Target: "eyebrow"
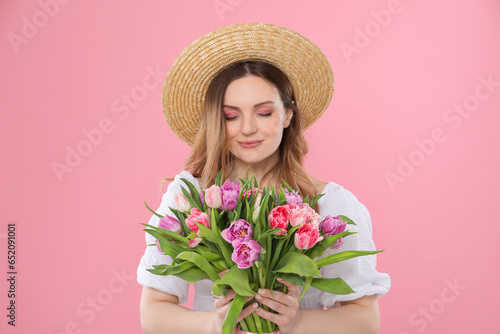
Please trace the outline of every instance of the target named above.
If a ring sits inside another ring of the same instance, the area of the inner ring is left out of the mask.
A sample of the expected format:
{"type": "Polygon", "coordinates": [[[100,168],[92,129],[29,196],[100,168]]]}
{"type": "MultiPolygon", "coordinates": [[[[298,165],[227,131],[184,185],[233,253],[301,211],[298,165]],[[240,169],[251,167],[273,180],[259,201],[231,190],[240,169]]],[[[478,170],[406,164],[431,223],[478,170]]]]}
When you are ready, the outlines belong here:
{"type": "MultiPolygon", "coordinates": [[[[256,107],[262,106],[261,105],[270,103],[274,104],[274,102],[272,101],[263,101],[265,102],[261,102],[254,105],[254,109],[256,107]]],[[[239,108],[235,106],[232,106],[224,104],[223,106],[224,108],[226,107],[236,109],[240,110],[239,109],[239,108]]]]}

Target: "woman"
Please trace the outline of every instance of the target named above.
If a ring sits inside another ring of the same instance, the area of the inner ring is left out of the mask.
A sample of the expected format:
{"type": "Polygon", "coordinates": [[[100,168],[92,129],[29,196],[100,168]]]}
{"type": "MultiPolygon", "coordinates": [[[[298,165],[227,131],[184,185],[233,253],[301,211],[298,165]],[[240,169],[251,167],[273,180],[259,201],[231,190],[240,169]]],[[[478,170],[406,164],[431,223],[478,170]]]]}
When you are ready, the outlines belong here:
{"type": "MultiPolygon", "coordinates": [[[[219,29],[198,39],[180,55],[168,74],[163,93],[163,108],[167,121],[174,132],[193,147],[183,172],[174,179],[164,195],[158,213],[172,215],[168,207],[177,207],[173,196],[180,191],[181,184],[180,177],[185,177],[201,189],[212,185],[219,170],[232,181],[244,177],[248,165],[250,174],[256,174],[260,186],[279,185],[283,179],[294,188],[300,190],[302,196],[325,193],[315,206],[321,216],[345,214],[356,221],[357,226],[349,230],[360,232],[346,239],[342,249],[375,250],[371,235],[371,221],[366,208],[348,191],[333,182],[326,183],[307,174],[302,165],[308,147],[301,132],[317,120],[327,107],[333,92],[333,77],[327,59],[316,46],[299,34],[284,28],[266,24],[240,24],[219,29]]],[[[239,321],[253,312],[279,325],[280,333],[377,333],[379,320],[377,298],[387,293],[390,287],[389,275],[376,272],[376,256],[366,256],[323,267],[321,271],[324,277],[341,277],[357,292],[346,296],[333,295],[311,288],[299,303],[300,289],[294,284],[283,282],[288,288],[287,293],[275,292],[274,299],[268,290],[259,291],[258,302],[277,312],[272,314],[253,303],[242,311],[239,321]]],[[[233,291],[215,300],[211,295],[211,282],[206,280],[195,283],[194,311],[178,305],[187,301],[188,283],[174,276],[156,276],[145,270],[154,264],[170,263],[171,259],[153,247],[148,247],[138,269],[138,282],[144,286],[141,301],[141,323],[146,333],[220,333],[223,321],[234,295],[233,291]]],[[[158,219],[154,215],[149,224],[158,225],[158,219]]],[[[154,238],[146,235],[147,244],[155,243],[154,238]]],[[[329,250],[324,256],[332,254],[335,250],[329,250]]]]}

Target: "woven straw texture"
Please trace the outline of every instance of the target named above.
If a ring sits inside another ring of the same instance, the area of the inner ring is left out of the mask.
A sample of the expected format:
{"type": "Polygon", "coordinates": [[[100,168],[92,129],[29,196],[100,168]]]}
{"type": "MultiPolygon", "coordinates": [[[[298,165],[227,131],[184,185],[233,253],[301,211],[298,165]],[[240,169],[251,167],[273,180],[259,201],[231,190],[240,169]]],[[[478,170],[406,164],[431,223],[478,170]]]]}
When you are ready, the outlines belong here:
{"type": "Polygon", "coordinates": [[[162,107],[165,118],[172,131],[182,140],[189,145],[193,144],[206,92],[211,81],[219,71],[234,62],[245,60],[258,60],[270,63],[281,69],[289,78],[293,87],[297,104],[302,112],[304,130],[312,125],[323,113],[330,103],[333,93],[333,73],[327,58],[317,46],[301,35],[284,27],[262,23],[243,23],[224,27],[211,32],[199,38],[185,49],[176,60],[168,72],[162,91],[162,107]]]}

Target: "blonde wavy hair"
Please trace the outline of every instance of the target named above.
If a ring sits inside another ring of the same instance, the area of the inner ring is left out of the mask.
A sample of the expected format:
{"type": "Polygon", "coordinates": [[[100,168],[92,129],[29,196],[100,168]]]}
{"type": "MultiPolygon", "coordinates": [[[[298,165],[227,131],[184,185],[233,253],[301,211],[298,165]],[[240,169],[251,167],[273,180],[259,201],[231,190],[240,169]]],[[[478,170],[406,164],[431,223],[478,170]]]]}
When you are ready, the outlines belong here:
{"type": "Polygon", "coordinates": [[[223,110],[223,104],[225,92],[229,84],[236,79],[249,76],[257,76],[263,78],[277,88],[285,109],[294,110],[290,125],[284,129],[282,141],[279,147],[279,160],[262,179],[278,186],[284,179],[293,189],[299,189],[300,195],[304,197],[308,195],[312,199],[317,193],[313,183],[303,166],[303,160],[308,151],[308,147],[303,134],[300,109],[294,103],[295,99],[293,88],[287,76],[279,69],[273,65],[260,61],[241,61],[230,65],[217,74],[209,86],[205,97],[203,109],[200,118],[199,128],[190,155],[186,161],[184,169],[189,171],[195,177],[201,179],[200,185],[203,189],[214,183],[220,169],[226,178],[230,174],[232,167],[232,155],[228,148],[223,110]]]}

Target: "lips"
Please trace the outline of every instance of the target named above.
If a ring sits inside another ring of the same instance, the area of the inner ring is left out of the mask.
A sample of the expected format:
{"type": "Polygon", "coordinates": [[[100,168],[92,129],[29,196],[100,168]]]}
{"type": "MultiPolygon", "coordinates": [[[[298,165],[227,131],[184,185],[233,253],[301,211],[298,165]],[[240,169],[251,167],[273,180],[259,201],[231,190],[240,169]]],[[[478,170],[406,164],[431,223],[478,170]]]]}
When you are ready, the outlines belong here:
{"type": "Polygon", "coordinates": [[[254,141],[247,141],[239,142],[240,145],[244,148],[254,148],[258,146],[262,143],[262,140],[256,140],[254,141]]]}

